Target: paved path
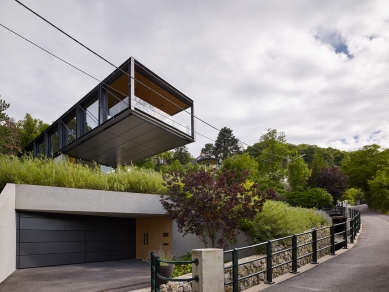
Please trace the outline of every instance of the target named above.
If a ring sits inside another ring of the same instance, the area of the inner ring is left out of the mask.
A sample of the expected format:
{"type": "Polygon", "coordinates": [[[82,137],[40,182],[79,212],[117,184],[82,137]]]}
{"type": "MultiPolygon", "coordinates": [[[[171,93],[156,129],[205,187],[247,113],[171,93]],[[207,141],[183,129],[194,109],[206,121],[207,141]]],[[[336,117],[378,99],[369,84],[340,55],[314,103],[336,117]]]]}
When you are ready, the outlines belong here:
{"type": "MultiPolygon", "coordinates": [[[[389,216],[373,213],[368,211],[366,205],[355,207],[362,212],[362,218],[363,230],[356,245],[348,251],[335,257],[324,263],[320,264],[314,268],[307,271],[285,281],[265,289],[266,292],[277,292],[332,291],[330,292],[357,291],[366,292],[371,291],[378,292],[382,291],[389,292],[389,216]]],[[[251,287],[250,291],[255,290],[251,287]]]]}

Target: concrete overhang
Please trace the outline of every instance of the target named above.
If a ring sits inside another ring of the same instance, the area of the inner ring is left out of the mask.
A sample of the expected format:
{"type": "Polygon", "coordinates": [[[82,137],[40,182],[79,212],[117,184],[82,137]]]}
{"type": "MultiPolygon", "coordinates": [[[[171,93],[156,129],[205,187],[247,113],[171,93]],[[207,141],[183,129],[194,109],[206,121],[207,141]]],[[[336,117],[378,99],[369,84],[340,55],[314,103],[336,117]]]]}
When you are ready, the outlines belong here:
{"type": "Polygon", "coordinates": [[[40,212],[61,213],[89,215],[124,217],[135,218],[153,216],[162,216],[167,214],[163,208],[160,202],[160,195],[106,191],[56,187],[29,185],[15,185],[15,209],[19,210],[40,212]]]}
{"type": "Polygon", "coordinates": [[[72,157],[88,161],[94,161],[100,164],[109,166],[124,165],[128,165],[134,162],[187,144],[194,141],[191,137],[183,134],[174,128],[159,121],[138,110],[136,109],[128,109],[120,113],[118,116],[104,124],[104,127],[97,128],[87,135],[79,139],[62,149],[61,152],[72,157]]]}

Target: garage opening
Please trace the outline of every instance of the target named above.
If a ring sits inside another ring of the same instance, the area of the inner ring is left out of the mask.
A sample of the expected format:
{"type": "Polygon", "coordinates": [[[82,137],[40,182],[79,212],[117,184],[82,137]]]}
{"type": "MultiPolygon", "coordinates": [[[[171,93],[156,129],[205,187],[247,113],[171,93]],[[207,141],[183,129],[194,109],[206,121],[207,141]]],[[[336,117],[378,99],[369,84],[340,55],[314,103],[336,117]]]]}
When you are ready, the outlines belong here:
{"type": "Polygon", "coordinates": [[[136,219],[132,218],[93,216],[36,212],[17,211],[17,246],[16,263],[18,269],[37,267],[61,265],[127,259],[135,259],[136,255],[136,219]]]}

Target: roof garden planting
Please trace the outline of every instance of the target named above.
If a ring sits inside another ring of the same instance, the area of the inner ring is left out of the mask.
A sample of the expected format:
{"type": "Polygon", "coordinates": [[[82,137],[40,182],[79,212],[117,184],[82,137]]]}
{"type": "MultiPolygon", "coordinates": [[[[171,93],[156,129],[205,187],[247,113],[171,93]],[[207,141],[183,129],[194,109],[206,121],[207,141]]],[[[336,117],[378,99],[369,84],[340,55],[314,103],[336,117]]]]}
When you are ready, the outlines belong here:
{"type": "Polygon", "coordinates": [[[161,174],[151,170],[134,167],[124,166],[117,167],[115,171],[103,172],[96,163],[94,168],[81,164],[73,163],[68,160],[54,160],[49,157],[40,157],[36,158],[26,155],[20,157],[4,155],[0,157],[0,191],[4,188],[7,183],[24,184],[86,189],[126,192],[130,192],[156,194],[165,194],[165,188],[163,185],[163,179],[161,174]]]}

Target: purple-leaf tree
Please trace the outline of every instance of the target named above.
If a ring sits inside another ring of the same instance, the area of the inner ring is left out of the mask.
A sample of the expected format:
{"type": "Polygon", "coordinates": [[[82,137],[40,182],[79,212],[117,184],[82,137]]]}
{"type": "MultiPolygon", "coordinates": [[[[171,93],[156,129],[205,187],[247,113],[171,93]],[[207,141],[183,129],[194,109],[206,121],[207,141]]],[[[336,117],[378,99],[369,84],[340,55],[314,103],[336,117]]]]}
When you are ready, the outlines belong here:
{"type": "Polygon", "coordinates": [[[247,176],[247,172],[237,178],[235,171],[226,171],[218,174],[212,170],[208,171],[201,169],[200,171],[172,172],[164,175],[164,180],[168,191],[167,195],[161,196],[161,202],[163,206],[172,219],[176,221],[179,231],[185,235],[189,233],[197,235],[207,248],[209,243],[214,247],[219,247],[226,248],[231,241],[235,239],[236,235],[240,233],[239,226],[239,221],[245,218],[252,219],[257,213],[261,211],[264,203],[267,198],[276,198],[276,194],[272,191],[264,193],[259,190],[256,184],[249,186],[245,185],[247,176]]]}
{"type": "Polygon", "coordinates": [[[334,167],[330,167],[324,168],[320,171],[315,180],[315,185],[322,188],[326,189],[328,193],[332,195],[335,202],[340,198],[348,187],[348,177],[341,168],[336,166],[334,167]]]}

